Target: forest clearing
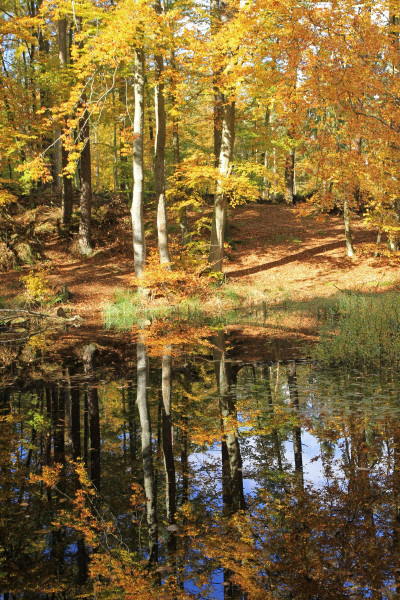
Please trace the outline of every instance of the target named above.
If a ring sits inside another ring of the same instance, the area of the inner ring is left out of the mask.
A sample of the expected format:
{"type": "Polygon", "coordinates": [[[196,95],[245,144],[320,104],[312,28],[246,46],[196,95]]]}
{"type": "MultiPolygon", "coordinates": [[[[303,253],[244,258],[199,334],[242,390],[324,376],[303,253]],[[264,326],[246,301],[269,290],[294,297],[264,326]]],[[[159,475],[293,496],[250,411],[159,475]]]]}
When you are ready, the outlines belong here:
{"type": "Polygon", "coordinates": [[[0,600],[393,600],[400,597],[400,158],[400,0],[0,0],[0,600]]]}

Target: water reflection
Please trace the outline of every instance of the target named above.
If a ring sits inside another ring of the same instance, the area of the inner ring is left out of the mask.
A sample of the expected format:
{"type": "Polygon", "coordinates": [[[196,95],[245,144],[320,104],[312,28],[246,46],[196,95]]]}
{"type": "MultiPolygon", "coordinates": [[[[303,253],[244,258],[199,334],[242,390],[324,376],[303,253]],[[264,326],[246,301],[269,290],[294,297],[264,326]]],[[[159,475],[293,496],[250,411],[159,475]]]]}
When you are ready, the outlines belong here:
{"type": "Polygon", "coordinates": [[[218,331],[196,350],[177,348],[167,336],[154,353],[142,335],[117,350],[87,340],[59,352],[44,345],[21,349],[3,348],[0,400],[2,427],[0,442],[0,587],[4,600],[51,598],[217,598],[230,599],[397,598],[399,593],[400,523],[400,469],[399,380],[395,371],[375,374],[319,370],[316,366],[288,356],[277,362],[259,352],[254,360],[243,360],[229,333],[218,331]]]}

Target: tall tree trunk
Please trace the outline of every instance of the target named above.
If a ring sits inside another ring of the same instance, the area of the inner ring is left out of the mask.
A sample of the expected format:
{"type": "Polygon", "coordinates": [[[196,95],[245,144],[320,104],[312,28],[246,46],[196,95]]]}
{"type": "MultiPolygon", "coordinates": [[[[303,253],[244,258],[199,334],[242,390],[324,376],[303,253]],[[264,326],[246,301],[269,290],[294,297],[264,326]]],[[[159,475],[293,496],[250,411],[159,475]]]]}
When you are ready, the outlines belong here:
{"type": "MultiPolygon", "coordinates": [[[[68,162],[68,154],[62,142],[61,135],[61,128],[56,128],[56,135],[59,139],[56,146],[56,161],[58,173],[58,182],[61,193],[62,211],[62,225],[68,230],[71,222],[73,203],[73,196],[72,179],[63,175],[62,173],[68,162]]],[[[67,21],[64,17],[63,19],[58,20],[57,24],[59,59],[60,67],[62,71],[68,64],[68,48],[67,21]]]]}
{"type": "Polygon", "coordinates": [[[139,415],[141,434],[141,441],[143,468],[144,486],[146,501],[146,515],[148,528],[149,542],[149,562],[156,562],[158,559],[158,528],[156,504],[155,481],[152,454],[151,425],[150,414],[147,399],[148,372],[146,348],[142,340],[137,341],[137,399],[136,399],[139,415]]]}
{"type": "MultiPolygon", "coordinates": [[[[172,119],[172,140],[173,166],[175,171],[178,169],[181,162],[180,141],[178,110],[178,100],[176,86],[174,79],[174,77],[172,77],[170,85],[171,90],[170,97],[170,102],[172,106],[172,110],[173,114],[172,119]]],[[[185,245],[188,240],[188,223],[186,206],[184,206],[179,209],[179,226],[181,230],[181,234],[182,244],[185,245]]],[[[171,52],[170,62],[172,70],[176,70],[176,64],[174,52],[171,52]]]]}
{"type": "MultiPolygon", "coordinates": [[[[113,181],[114,193],[118,192],[120,188],[119,181],[119,172],[118,163],[119,159],[118,152],[118,147],[117,124],[115,118],[113,121],[113,155],[114,159],[113,172],[113,181]]],[[[116,106],[115,97],[115,92],[113,89],[112,94],[112,99],[113,111],[115,115],[115,104],[116,106]]]]}
{"type": "MultiPolygon", "coordinates": [[[[165,155],[166,133],[166,117],[164,91],[164,87],[162,80],[164,69],[164,61],[162,55],[155,55],[156,73],[156,80],[154,101],[155,109],[155,120],[156,124],[154,164],[155,187],[157,203],[157,221],[158,243],[159,255],[161,264],[170,264],[170,259],[168,245],[168,234],[166,204],[165,183],[165,155]]],[[[156,0],[154,7],[158,14],[162,14],[162,6],[160,0],[156,0]]]]}
{"type": "Polygon", "coordinates": [[[285,197],[286,203],[292,205],[294,202],[294,197],[296,192],[295,185],[295,151],[293,150],[287,154],[285,161],[285,197]]]}
{"type": "MultiPolygon", "coordinates": [[[[233,153],[234,131],[234,117],[235,113],[234,104],[228,104],[218,84],[218,79],[221,72],[221,65],[213,71],[213,85],[214,103],[213,108],[214,164],[218,169],[220,175],[228,174],[233,153]],[[226,164],[227,150],[226,145],[227,141],[232,143],[232,151],[228,150],[228,164],[226,164]],[[227,132],[232,132],[232,140],[227,139],[227,132]],[[233,113],[229,110],[233,106],[233,113]]],[[[214,198],[214,212],[211,227],[211,236],[209,258],[211,271],[222,271],[226,223],[226,201],[221,186],[222,180],[221,176],[217,182],[214,198]]],[[[210,10],[211,24],[211,37],[215,36],[226,17],[225,8],[221,0],[211,0],[210,10]]]]}
{"type": "Polygon", "coordinates": [[[133,132],[134,136],[133,149],[133,193],[131,209],[131,215],[133,234],[134,266],[136,276],[139,278],[143,276],[145,267],[146,253],[144,231],[143,206],[143,190],[144,172],[143,149],[144,109],[144,54],[142,49],[138,48],[135,51],[134,95],[134,115],[133,132]]]}
{"type": "MultiPolygon", "coordinates": [[[[393,70],[398,78],[400,71],[400,34],[399,30],[400,20],[400,7],[399,0],[389,0],[389,24],[393,47],[395,54],[395,58],[393,64],[393,70]]],[[[396,231],[388,233],[388,242],[390,250],[397,251],[400,249],[400,232],[396,231]]],[[[393,209],[394,207],[396,225],[400,226],[400,199],[396,198],[393,209]]],[[[394,151],[396,152],[394,145],[392,145],[394,151]]],[[[398,146],[396,146],[397,152],[398,154],[398,146]]]]}
{"type": "MultiPolygon", "coordinates": [[[[266,136],[264,158],[263,163],[265,170],[269,167],[271,147],[271,111],[267,107],[265,115],[265,132],[266,136]]],[[[270,182],[268,178],[266,172],[263,178],[262,199],[265,201],[269,200],[270,194],[270,182]]]]}
{"type": "MultiPolygon", "coordinates": [[[[220,72],[220,66],[214,70],[213,77],[213,137],[214,159],[214,166],[218,169],[220,158],[222,135],[222,127],[224,107],[224,98],[222,93],[218,86],[218,76],[220,72]]],[[[211,29],[211,36],[214,36],[220,27],[222,14],[221,13],[222,8],[221,4],[221,0],[211,0],[210,5],[211,29]]]]}
{"type": "Polygon", "coordinates": [[[347,195],[344,200],[343,210],[344,228],[345,232],[346,252],[348,257],[352,258],[355,256],[355,252],[353,244],[353,240],[351,224],[351,215],[347,195]]]}
{"type": "MultiPolygon", "coordinates": [[[[129,199],[128,188],[129,177],[128,168],[128,158],[124,152],[121,151],[123,147],[121,142],[122,138],[122,132],[124,132],[126,125],[126,116],[122,115],[122,120],[120,124],[120,140],[119,163],[119,176],[121,192],[129,199]]],[[[126,84],[126,78],[120,84],[118,88],[118,95],[120,104],[124,106],[126,113],[128,113],[127,102],[128,104],[126,84]]]]}
{"type": "Polygon", "coordinates": [[[222,131],[221,148],[219,162],[219,178],[217,182],[217,186],[215,198],[210,250],[209,257],[210,267],[212,271],[222,271],[223,267],[224,247],[227,212],[227,202],[223,187],[224,178],[228,177],[231,171],[235,136],[235,103],[230,101],[225,100],[223,112],[222,131]]]}
{"type": "MultiPolygon", "coordinates": [[[[284,174],[285,184],[285,197],[286,203],[292,205],[294,202],[294,197],[296,193],[296,174],[295,170],[296,160],[296,155],[294,147],[292,145],[295,138],[296,115],[291,113],[288,117],[288,121],[287,132],[290,149],[287,154],[285,160],[285,170],[284,174]]],[[[295,48],[289,50],[287,70],[287,77],[291,90],[291,94],[295,97],[298,84],[298,73],[300,61],[300,57],[299,50],[295,48]]],[[[293,108],[294,113],[296,112],[296,106],[295,102],[292,102],[293,108]]]]}
{"type": "MultiPolygon", "coordinates": [[[[85,108],[80,123],[80,137],[84,144],[80,159],[81,190],[80,195],[80,210],[79,233],[79,250],[82,255],[89,256],[93,251],[91,236],[91,215],[92,193],[91,164],[90,130],[89,119],[89,112],[85,108]]],[[[86,103],[86,97],[82,97],[83,103],[86,103]]]]}
{"type": "Polygon", "coordinates": [[[213,117],[213,136],[214,158],[214,166],[218,168],[220,159],[221,148],[222,140],[222,127],[224,111],[224,98],[222,94],[218,89],[218,87],[214,84],[214,94],[213,117]]]}

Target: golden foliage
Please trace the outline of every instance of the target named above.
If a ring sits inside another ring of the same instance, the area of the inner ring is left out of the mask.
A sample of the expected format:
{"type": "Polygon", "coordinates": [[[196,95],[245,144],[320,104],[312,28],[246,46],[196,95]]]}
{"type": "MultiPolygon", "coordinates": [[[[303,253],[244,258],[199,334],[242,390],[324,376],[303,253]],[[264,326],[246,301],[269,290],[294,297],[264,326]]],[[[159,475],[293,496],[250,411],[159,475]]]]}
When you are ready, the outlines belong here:
{"type": "Polygon", "coordinates": [[[28,274],[21,277],[21,281],[23,282],[24,288],[23,296],[25,301],[28,305],[39,304],[44,304],[50,301],[55,296],[46,273],[42,268],[37,270],[33,271],[28,274]]]}
{"type": "Polygon", "coordinates": [[[147,267],[143,277],[139,278],[135,276],[132,280],[132,284],[138,288],[147,289],[151,298],[159,297],[168,299],[171,303],[178,302],[188,296],[192,296],[205,297],[209,290],[209,283],[206,278],[200,276],[203,270],[203,268],[183,255],[177,264],[160,264],[156,253],[152,253],[148,258],[147,267]]]}

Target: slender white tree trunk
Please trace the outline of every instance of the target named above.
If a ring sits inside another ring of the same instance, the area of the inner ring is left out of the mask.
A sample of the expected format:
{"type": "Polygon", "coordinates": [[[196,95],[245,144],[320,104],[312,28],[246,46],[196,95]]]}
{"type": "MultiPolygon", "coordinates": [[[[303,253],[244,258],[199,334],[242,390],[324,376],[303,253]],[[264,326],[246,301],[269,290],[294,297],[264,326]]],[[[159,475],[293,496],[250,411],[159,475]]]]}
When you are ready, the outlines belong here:
{"type": "Polygon", "coordinates": [[[134,265],[135,273],[138,278],[142,277],[145,269],[146,252],[144,230],[143,207],[143,187],[144,175],[143,152],[144,107],[144,54],[142,48],[136,48],[135,53],[134,94],[134,115],[133,132],[134,136],[133,149],[133,193],[131,209],[131,215],[133,235],[134,265]]]}
{"type": "Polygon", "coordinates": [[[226,196],[223,189],[223,181],[230,173],[232,167],[232,163],[235,135],[235,102],[225,102],[223,112],[221,143],[219,162],[219,178],[217,182],[217,186],[214,205],[214,211],[209,258],[210,266],[212,271],[222,271],[223,265],[224,249],[225,233],[227,213],[227,203],[226,196]]]}

